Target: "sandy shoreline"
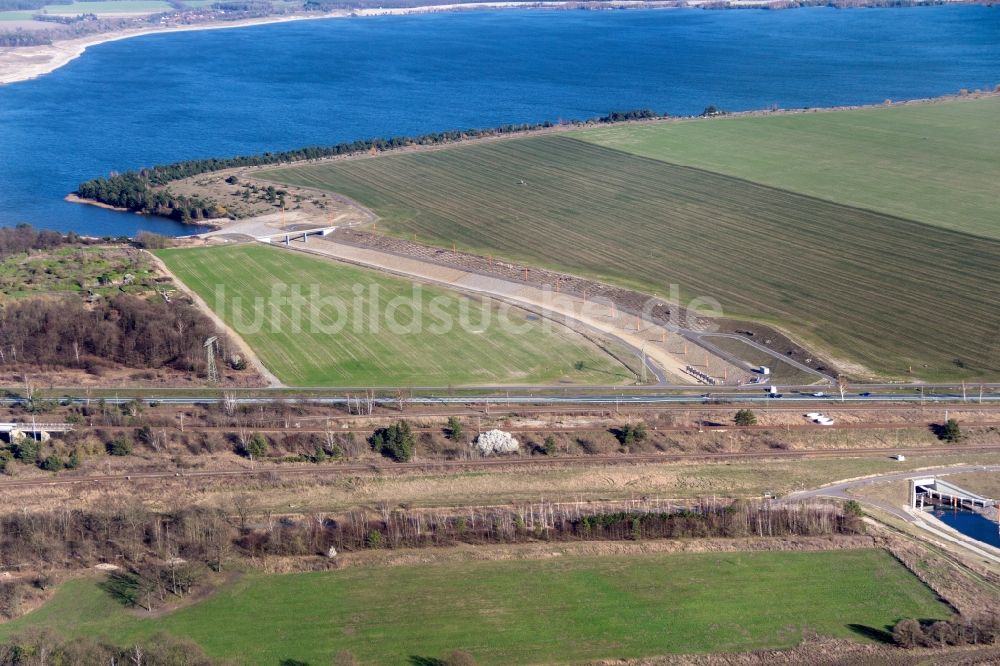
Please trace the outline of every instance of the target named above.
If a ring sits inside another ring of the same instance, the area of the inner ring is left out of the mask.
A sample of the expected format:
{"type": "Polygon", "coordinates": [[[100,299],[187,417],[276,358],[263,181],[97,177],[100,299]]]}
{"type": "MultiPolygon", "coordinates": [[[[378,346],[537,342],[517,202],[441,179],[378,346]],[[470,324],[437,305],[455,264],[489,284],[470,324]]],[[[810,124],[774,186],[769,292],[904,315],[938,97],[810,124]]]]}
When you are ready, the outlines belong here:
{"type": "MultiPolygon", "coordinates": [[[[505,1],[468,4],[444,4],[405,8],[342,10],[325,13],[274,16],[228,22],[216,22],[177,26],[156,26],[88,36],[76,39],[57,41],[50,45],[0,48],[0,85],[33,79],[52,72],[79,57],[91,46],[145,35],[210,30],[233,29],[251,26],[309,20],[460,11],[483,9],[549,8],[554,9],[576,6],[580,4],[578,0],[545,0],[541,1],[505,1]]],[[[669,2],[658,5],[640,0],[623,0],[607,5],[622,8],[642,6],[652,8],[668,6],[669,2]]]]}
{"type": "Polygon", "coordinates": [[[104,203],[91,199],[87,199],[80,197],[74,193],[65,195],[64,200],[71,203],[76,203],[90,205],[105,209],[123,212],[129,212],[129,209],[123,207],[119,207],[104,203]]]}

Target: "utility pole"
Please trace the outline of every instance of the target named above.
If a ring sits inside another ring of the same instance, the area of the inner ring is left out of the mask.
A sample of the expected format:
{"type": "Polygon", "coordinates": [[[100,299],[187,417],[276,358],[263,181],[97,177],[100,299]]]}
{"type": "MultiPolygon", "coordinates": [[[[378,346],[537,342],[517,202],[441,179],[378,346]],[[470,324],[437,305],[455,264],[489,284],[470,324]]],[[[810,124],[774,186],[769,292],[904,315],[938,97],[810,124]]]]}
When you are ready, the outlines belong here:
{"type": "Polygon", "coordinates": [[[218,337],[212,336],[205,341],[204,346],[206,353],[206,370],[208,381],[213,384],[218,383],[219,379],[218,369],[216,364],[215,353],[218,337]]]}

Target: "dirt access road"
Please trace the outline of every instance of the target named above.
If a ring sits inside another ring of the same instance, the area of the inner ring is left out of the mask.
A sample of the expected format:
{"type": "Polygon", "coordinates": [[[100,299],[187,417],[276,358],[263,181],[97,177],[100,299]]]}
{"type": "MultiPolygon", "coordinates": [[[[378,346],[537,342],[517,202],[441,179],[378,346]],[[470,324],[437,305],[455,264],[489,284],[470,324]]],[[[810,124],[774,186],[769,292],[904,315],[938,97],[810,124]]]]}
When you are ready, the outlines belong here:
{"type": "Polygon", "coordinates": [[[150,260],[162,274],[170,277],[176,287],[185,293],[206,316],[210,318],[219,330],[225,331],[226,335],[241,351],[248,363],[253,366],[264,379],[269,387],[275,388],[284,387],[278,378],[265,367],[251,347],[216,314],[208,304],[167,268],[161,260],[150,252],[145,252],[150,260]]]}
{"type": "Polygon", "coordinates": [[[925,469],[887,474],[839,482],[817,489],[792,493],[784,497],[781,501],[800,501],[812,498],[855,499],[863,504],[879,509],[920,529],[937,539],[940,545],[957,546],[979,557],[1000,565],[1000,549],[970,538],[946,525],[927,513],[901,505],[895,505],[890,502],[860,497],[850,494],[853,490],[894,481],[905,481],[913,479],[975,472],[984,473],[1000,473],[1000,465],[959,465],[949,467],[925,469]]]}
{"type": "MultiPolygon", "coordinates": [[[[965,465],[959,466],[899,472],[843,481],[816,489],[791,493],[783,499],[790,501],[797,501],[812,498],[857,499],[849,492],[856,489],[889,482],[973,472],[987,472],[1000,473],[1000,465],[965,465]]],[[[871,500],[860,500],[908,522],[915,522],[916,517],[902,508],[886,502],[871,500]]]]}
{"type": "Polygon", "coordinates": [[[659,384],[665,384],[667,379],[694,384],[702,382],[687,370],[692,367],[721,381],[749,381],[750,377],[746,370],[707,352],[697,353],[684,337],[666,327],[626,313],[616,308],[613,302],[609,305],[600,301],[455,268],[450,268],[423,260],[337,242],[329,237],[308,237],[284,247],[411,278],[424,282],[442,285],[454,290],[493,298],[532,310],[539,310],[556,321],[568,325],[577,321],[591,329],[615,338],[656,364],[663,372],[658,374],[659,384]]]}

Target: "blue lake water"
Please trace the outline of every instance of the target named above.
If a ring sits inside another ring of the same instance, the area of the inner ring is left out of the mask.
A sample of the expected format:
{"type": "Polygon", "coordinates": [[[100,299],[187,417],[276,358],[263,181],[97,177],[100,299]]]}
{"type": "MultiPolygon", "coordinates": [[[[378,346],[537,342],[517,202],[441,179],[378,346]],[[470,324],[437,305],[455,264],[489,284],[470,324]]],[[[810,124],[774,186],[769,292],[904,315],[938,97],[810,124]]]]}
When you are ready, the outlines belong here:
{"type": "Polygon", "coordinates": [[[954,529],[974,539],[991,545],[1000,548],[1000,527],[994,522],[975,512],[960,510],[934,510],[933,515],[940,520],[954,529]]]}
{"type": "Polygon", "coordinates": [[[1000,9],[972,5],[901,9],[757,11],[499,11],[307,21],[230,30],[153,35],[96,46],[67,66],[39,79],[0,87],[0,225],[21,222],[96,235],[130,234],[140,228],[178,234],[179,224],[62,202],[62,197],[84,179],[119,170],[196,157],[234,155],[364,138],[521,122],[593,117],[615,109],[646,107],[674,114],[695,114],[710,104],[735,111],[772,106],[825,106],[940,95],[964,88],[991,88],[1000,82],[1000,9]]]}

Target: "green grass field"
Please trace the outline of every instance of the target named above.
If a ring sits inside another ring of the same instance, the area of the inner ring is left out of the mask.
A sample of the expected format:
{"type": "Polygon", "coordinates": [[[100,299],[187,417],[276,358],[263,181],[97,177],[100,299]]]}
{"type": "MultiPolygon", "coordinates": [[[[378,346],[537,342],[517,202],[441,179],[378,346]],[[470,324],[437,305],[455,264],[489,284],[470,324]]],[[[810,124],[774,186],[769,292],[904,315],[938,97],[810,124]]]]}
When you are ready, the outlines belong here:
{"type": "MultiPolygon", "coordinates": [[[[78,1],[67,4],[51,4],[37,10],[16,10],[0,12],[0,21],[30,21],[35,14],[46,14],[58,16],[76,16],[82,14],[95,14],[99,16],[134,14],[148,14],[173,11],[172,6],[164,0],[106,0],[78,1]]],[[[37,22],[38,25],[46,25],[41,22],[37,22]]]]}
{"type": "Polygon", "coordinates": [[[573,135],[598,144],[673,163],[688,165],[796,192],[992,238],[1000,238],[996,183],[1000,182],[1000,138],[1000,97],[922,105],[764,117],[717,118],[706,121],[621,126],[582,131],[573,135]]]}
{"type": "Polygon", "coordinates": [[[555,383],[564,382],[607,385],[631,381],[633,377],[623,366],[593,345],[554,325],[550,331],[541,321],[527,319],[523,310],[509,310],[509,328],[498,317],[498,310],[446,290],[424,287],[414,296],[411,282],[277,248],[247,246],[168,250],[156,252],[175,275],[196,292],[245,339],[268,369],[286,384],[297,386],[428,386],[555,383]],[[270,299],[273,285],[287,286],[286,297],[296,285],[309,302],[280,304],[270,299]],[[411,298],[422,307],[422,321],[415,320],[409,304],[393,309],[393,300],[411,298]],[[446,318],[455,324],[448,329],[439,326],[446,318]],[[403,326],[394,332],[389,317],[403,326]],[[217,285],[223,285],[222,299],[216,296],[217,285]],[[297,310],[300,314],[298,327],[293,324],[297,310]],[[317,299],[310,297],[315,286],[317,299]]]}
{"type": "Polygon", "coordinates": [[[289,658],[316,665],[330,663],[337,650],[350,650],[363,664],[403,664],[413,657],[441,658],[454,649],[468,650],[480,664],[569,663],[595,659],[793,646],[807,629],[825,635],[865,640],[852,624],[882,630],[902,617],[947,618],[950,613],[931,591],[882,550],[814,552],[639,555],[627,557],[570,557],[551,560],[435,564],[286,575],[249,575],[203,601],[154,620],[137,618],[100,590],[92,579],[68,581],[43,608],[0,628],[0,639],[32,625],[48,625],[67,635],[90,635],[121,643],[161,631],[195,639],[210,655],[234,658],[238,663],[274,666],[289,658]]]}
{"type": "Polygon", "coordinates": [[[935,379],[984,377],[1000,369],[997,331],[1000,325],[996,296],[1000,291],[1000,242],[810,197],[726,176],[622,152],[561,134],[456,146],[448,149],[272,170],[267,179],[340,192],[374,209],[381,217],[380,227],[450,248],[453,242],[469,250],[588,275],[662,294],[676,283],[686,297],[712,297],[723,303],[727,315],[775,322],[836,357],[853,360],[879,373],[935,379]]]}
{"type": "Polygon", "coordinates": [[[150,13],[172,11],[171,5],[164,0],[96,0],[94,1],[76,1],[67,5],[48,5],[44,9],[48,14],[74,15],[85,13],[101,14],[150,13]]]}

